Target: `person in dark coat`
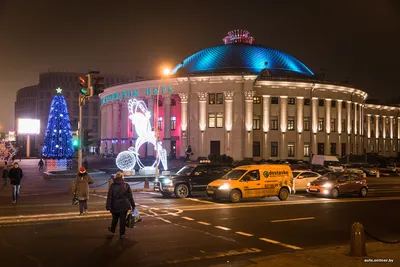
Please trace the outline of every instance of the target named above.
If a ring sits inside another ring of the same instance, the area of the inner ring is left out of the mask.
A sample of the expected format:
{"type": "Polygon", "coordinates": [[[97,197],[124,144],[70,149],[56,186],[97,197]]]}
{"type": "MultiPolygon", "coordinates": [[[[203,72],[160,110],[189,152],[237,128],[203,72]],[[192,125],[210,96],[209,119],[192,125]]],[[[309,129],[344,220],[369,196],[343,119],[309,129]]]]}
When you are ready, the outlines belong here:
{"type": "Polygon", "coordinates": [[[125,235],[126,218],[129,210],[133,210],[135,208],[135,204],[129,184],[124,182],[123,174],[121,172],[117,172],[114,181],[109,188],[108,193],[106,204],[106,209],[112,213],[112,222],[108,229],[110,232],[115,233],[116,226],[119,219],[120,223],[120,239],[124,239],[125,235]]]}
{"type": "Polygon", "coordinates": [[[79,202],[79,206],[80,214],[81,215],[87,214],[88,210],[87,203],[88,198],[89,200],[89,184],[91,184],[95,181],[89,176],[84,167],[81,167],[76,178],[75,185],[75,194],[78,198],[79,202]]]}
{"type": "Polygon", "coordinates": [[[15,204],[17,203],[19,195],[20,189],[21,181],[23,177],[23,172],[21,168],[19,168],[19,164],[18,163],[14,163],[8,174],[9,179],[10,177],[10,182],[13,187],[13,199],[12,203],[15,204]]]}
{"type": "Polygon", "coordinates": [[[39,171],[43,170],[44,162],[42,158],[41,158],[38,164],[39,168],[39,171]]]}

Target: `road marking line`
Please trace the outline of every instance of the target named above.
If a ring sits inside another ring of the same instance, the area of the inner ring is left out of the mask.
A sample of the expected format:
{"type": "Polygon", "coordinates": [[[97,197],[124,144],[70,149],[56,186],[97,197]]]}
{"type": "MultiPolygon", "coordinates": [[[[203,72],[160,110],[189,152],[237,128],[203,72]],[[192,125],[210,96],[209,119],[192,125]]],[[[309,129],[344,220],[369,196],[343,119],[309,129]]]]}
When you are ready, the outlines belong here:
{"type": "Polygon", "coordinates": [[[175,216],[179,216],[179,215],[175,213],[169,213],[171,212],[167,213],[168,215],[175,216]]]}
{"type": "Polygon", "coordinates": [[[186,220],[193,221],[195,219],[188,217],[181,217],[186,220]]]}
{"type": "Polygon", "coordinates": [[[272,220],[271,223],[282,222],[294,221],[309,220],[315,219],[315,217],[302,217],[304,218],[300,218],[286,219],[276,220],[272,220]]]}
{"type": "Polygon", "coordinates": [[[237,234],[245,236],[253,236],[255,235],[243,232],[234,232],[237,234]]]}
{"type": "Polygon", "coordinates": [[[200,221],[196,222],[203,225],[208,225],[208,226],[212,224],[206,222],[200,221]]]}
{"type": "Polygon", "coordinates": [[[146,208],[150,207],[146,205],[141,205],[142,207],[146,208]]]}
{"type": "Polygon", "coordinates": [[[231,230],[231,229],[226,227],[220,226],[215,226],[215,228],[221,229],[227,231],[231,230]]]}
{"type": "Polygon", "coordinates": [[[214,202],[203,200],[192,198],[186,198],[186,200],[190,200],[192,201],[205,203],[217,205],[221,205],[219,204],[214,202]]]}
{"type": "Polygon", "coordinates": [[[271,243],[285,247],[290,248],[296,250],[301,250],[302,248],[295,246],[286,244],[275,240],[264,238],[259,238],[259,240],[260,240],[271,243]]]}
{"type": "Polygon", "coordinates": [[[141,192],[143,191],[139,192],[139,193],[146,194],[151,194],[161,196],[161,194],[160,193],[150,192],[141,192]]]}
{"type": "Polygon", "coordinates": [[[242,255],[252,253],[257,253],[262,251],[262,250],[255,248],[244,248],[246,249],[232,250],[228,250],[230,251],[212,253],[211,255],[197,256],[193,256],[195,257],[179,260],[171,261],[167,261],[167,263],[172,264],[181,263],[193,261],[197,261],[201,260],[218,258],[232,256],[242,255]]]}

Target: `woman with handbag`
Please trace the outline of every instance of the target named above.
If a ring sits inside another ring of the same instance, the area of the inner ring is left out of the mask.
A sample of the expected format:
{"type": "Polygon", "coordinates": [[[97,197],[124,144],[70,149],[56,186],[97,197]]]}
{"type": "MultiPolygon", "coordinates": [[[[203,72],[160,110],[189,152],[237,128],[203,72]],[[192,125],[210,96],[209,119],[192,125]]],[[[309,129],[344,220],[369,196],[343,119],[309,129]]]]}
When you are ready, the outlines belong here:
{"type": "Polygon", "coordinates": [[[89,176],[84,167],[81,167],[76,178],[75,185],[75,195],[78,199],[79,201],[79,205],[80,215],[82,215],[87,214],[88,210],[87,203],[88,198],[89,200],[89,184],[91,184],[95,181],[89,176]]]}
{"type": "Polygon", "coordinates": [[[110,232],[115,233],[116,226],[119,219],[120,223],[120,239],[124,239],[125,235],[126,220],[128,211],[135,209],[135,203],[133,199],[132,192],[129,184],[124,182],[123,174],[121,172],[117,172],[114,181],[109,188],[108,193],[106,204],[106,209],[112,213],[112,222],[108,229],[110,232]]]}

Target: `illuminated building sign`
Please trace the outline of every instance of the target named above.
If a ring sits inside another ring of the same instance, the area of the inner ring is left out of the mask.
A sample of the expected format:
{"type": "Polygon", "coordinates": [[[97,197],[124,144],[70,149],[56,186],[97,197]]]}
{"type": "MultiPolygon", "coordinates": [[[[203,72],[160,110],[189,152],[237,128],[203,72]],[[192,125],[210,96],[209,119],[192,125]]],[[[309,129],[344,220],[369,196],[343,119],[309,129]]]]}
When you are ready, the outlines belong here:
{"type": "MultiPolygon", "coordinates": [[[[143,89],[139,90],[137,89],[133,89],[135,90],[124,90],[120,92],[109,95],[104,97],[100,99],[100,104],[103,104],[113,100],[136,97],[142,95],[144,95],[139,93],[139,91],[143,92],[143,89]]],[[[152,88],[145,88],[144,90],[145,96],[156,95],[158,94],[158,89],[159,88],[156,87],[152,88]]],[[[173,87],[171,86],[161,86],[160,89],[161,89],[160,94],[172,94],[173,92],[173,87]]]]}

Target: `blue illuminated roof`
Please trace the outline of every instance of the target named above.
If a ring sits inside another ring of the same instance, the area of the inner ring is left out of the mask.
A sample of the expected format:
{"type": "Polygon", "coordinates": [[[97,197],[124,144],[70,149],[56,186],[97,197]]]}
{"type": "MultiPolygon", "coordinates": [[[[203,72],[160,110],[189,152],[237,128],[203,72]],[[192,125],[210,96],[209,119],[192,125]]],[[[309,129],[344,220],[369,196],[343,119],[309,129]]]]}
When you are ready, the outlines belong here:
{"type": "Polygon", "coordinates": [[[240,73],[259,74],[263,69],[267,68],[271,70],[273,76],[289,76],[293,75],[308,76],[314,76],[313,72],[301,62],[292,56],[278,50],[257,45],[241,43],[225,44],[204,49],[192,55],[184,60],[183,63],[179,64],[173,69],[172,73],[175,74],[182,66],[186,72],[190,74],[213,73],[240,73]]]}

